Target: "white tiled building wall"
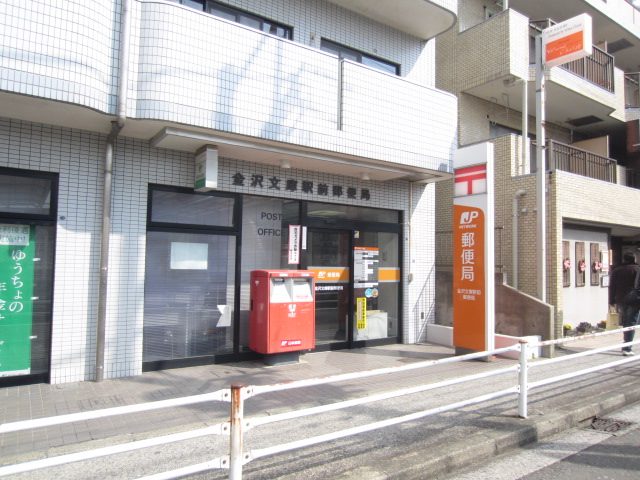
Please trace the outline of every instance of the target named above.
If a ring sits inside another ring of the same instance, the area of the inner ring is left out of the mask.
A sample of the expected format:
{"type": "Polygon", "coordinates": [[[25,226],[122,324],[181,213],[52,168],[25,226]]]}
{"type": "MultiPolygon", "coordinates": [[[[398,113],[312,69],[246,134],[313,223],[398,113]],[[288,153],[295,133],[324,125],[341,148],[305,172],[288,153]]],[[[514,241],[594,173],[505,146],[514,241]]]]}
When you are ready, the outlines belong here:
{"type": "Polygon", "coordinates": [[[97,309],[98,274],[100,242],[101,189],[102,179],[100,158],[104,158],[104,137],[97,134],[0,118],[0,166],[59,173],[59,217],[56,234],[56,261],[55,265],[52,343],[52,382],[64,382],[88,379],[92,369],[95,341],[95,313],[97,309]]]}
{"type": "MultiPolygon", "coordinates": [[[[65,129],[2,118],[0,122],[0,166],[60,173],[59,216],[57,231],[52,346],[52,383],[60,383],[92,379],[95,362],[95,332],[99,270],[102,187],[102,166],[104,155],[105,136],[89,132],[65,129]]],[[[142,365],[142,327],[148,183],[188,187],[193,184],[193,155],[189,153],[151,148],[145,142],[121,137],[115,149],[112,225],[110,248],[105,367],[105,378],[140,374],[142,365]]],[[[246,182],[244,187],[233,186],[234,174],[291,177],[301,180],[369,189],[371,200],[341,198],[339,203],[402,210],[404,218],[411,222],[413,253],[409,256],[409,226],[404,227],[404,280],[413,272],[413,282],[405,283],[406,295],[404,301],[404,343],[424,339],[424,324],[433,316],[433,215],[434,185],[416,186],[411,193],[407,182],[364,182],[354,178],[300,170],[283,171],[276,167],[223,158],[220,167],[220,190],[257,195],[275,196],[269,189],[260,190],[246,182]],[[414,203],[413,214],[407,211],[411,195],[414,203]]],[[[308,193],[280,191],[277,196],[310,200],[308,193]]],[[[331,198],[313,197],[317,201],[331,201],[331,198]]]]}
{"type": "Polygon", "coordinates": [[[27,9],[24,2],[14,0],[0,2],[0,36],[4,50],[0,54],[0,90],[4,90],[77,104],[105,112],[114,107],[115,61],[113,48],[118,34],[113,29],[119,9],[115,9],[113,5],[119,5],[119,0],[108,1],[92,0],[51,0],[29,1],[27,9]]]}
{"type": "MultiPolygon", "coordinates": [[[[403,164],[450,171],[450,151],[455,145],[455,97],[433,90],[435,66],[433,41],[425,42],[374,22],[324,0],[234,0],[229,3],[294,27],[294,42],[280,41],[163,0],[133,0],[128,110],[129,123],[141,119],[171,121],[403,164]],[[400,64],[403,80],[347,62],[343,73],[346,87],[341,131],[338,127],[338,60],[317,50],[321,36],[400,64]],[[222,35],[214,48],[202,49],[211,36],[212,21],[221,33],[234,34],[234,43],[222,35]],[[256,48],[262,54],[251,68],[236,61],[242,48],[249,56],[256,48]],[[224,62],[224,45],[238,49],[224,62]],[[216,74],[220,82],[210,90],[204,88],[216,74]],[[284,62],[283,56],[300,60],[295,65],[284,62]],[[185,56],[197,55],[195,61],[183,62],[185,56]],[[273,86],[267,97],[264,84],[273,86]],[[278,76],[273,77],[274,64],[278,66],[278,76]]],[[[51,382],[60,383],[92,379],[94,373],[102,201],[102,176],[107,134],[63,128],[0,117],[0,166],[55,172],[60,174],[52,338],[51,382]]],[[[106,127],[116,110],[119,34],[112,28],[119,25],[120,0],[33,0],[27,10],[21,1],[1,0],[0,5],[0,36],[6,48],[0,54],[0,90],[66,102],[102,113],[106,127]]],[[[193,181],[193,153],[150,148],[148,141],[122,137],[116,141],[110,250],[104,378],[141,374],[145,248],[148,183],[190,187],[193,181]]],[[[221,190],[267,196],[273,192],[232,185],[233,174],[296,175],[296,179],[370,189],[371,200],[340,198],[340,203],[401,210],[405,224],[403,274],[404,343],[424,340],[424,324],[433,319],[434,185],[412,187],[407,182],[364,182],[353,178],[301,170],[281,171],[276,167],[222,158],[220,164],[221,190]]],[[[277,196],[309,200],[305,193],[280,190],[277,196]]]]}

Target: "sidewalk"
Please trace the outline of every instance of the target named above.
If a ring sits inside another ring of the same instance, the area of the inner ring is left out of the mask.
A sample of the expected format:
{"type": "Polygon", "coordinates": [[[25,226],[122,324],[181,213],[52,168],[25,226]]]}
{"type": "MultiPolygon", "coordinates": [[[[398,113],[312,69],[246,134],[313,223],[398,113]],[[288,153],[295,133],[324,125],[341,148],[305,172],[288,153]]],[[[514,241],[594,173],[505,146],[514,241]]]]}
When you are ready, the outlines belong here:
{"type": "MultiPolygon", "coordinates": [[[[479,405],[464,408],[465,412],[474,414],[474,421],[458,436],[446,431],[430,435],[427,444],[415,443],[415,452],[405,452],[405,458],[378,458],[374,455],[354,453],[346,464],[334,468],[331,478],[371,479],[376,478],[433,478],[442,473],[574,426],[588,418],[603,415],[626,404],[640,400],[640,370],[636,362],[570,381],[570,388],[548,387],[530,393],[530,417],[525,420],[516,418],[517,399],[513,396],[494,401],[492,406],[479,405]]],[[[100,383],[86,382],[57,385],[44,384],[0,389],[0,423],[100,409],[212,392],[236,383],[261,385],[404,365],[409,363],[452,357],[453,348],[431,344],[410,345],[393,345],[352,350],[305,354],[299,364],[267,367],[261,362],[244,362],[221,365],[211,365],[146,373],[140,376],[106,380],[100,383]]],[[[188,407],[174,408],[1,435],[0,464],[8,464],[116,443],[204,427],[228,419],[230,405],[215,402],[188,407]]],[[[260,402],[246,402],[245,415],[269,415],[288,410],[320,405],[376,393],[473,374],[512,365],[514,360],[498,358],[490,362],[473,361],[282,392],[260,396],[260,402]]],[[[571,343],[555,352],[559,355],[621,342],[616,335],[571,343]]],[[[267,462],[261,467],[251,462],[247,471],[263,469],[263,473],[249,478],[314,478],[311,470],[302,476],[303,464],[288,477],[267,462]]],[[[435,395],[438,401],[449,402],[464,389],[457,387],[435,395]]],[[[622,358],[617,351],[595,356],[607,361],[622,358]]],[[[501,376],[487,380],[487,388],[500,389],[501,376]]],[[[482,395],[482,385],[468,396],[482,395]]],[[[547,369],[554,374],[560,373],[558,366],[547,369]]]]}

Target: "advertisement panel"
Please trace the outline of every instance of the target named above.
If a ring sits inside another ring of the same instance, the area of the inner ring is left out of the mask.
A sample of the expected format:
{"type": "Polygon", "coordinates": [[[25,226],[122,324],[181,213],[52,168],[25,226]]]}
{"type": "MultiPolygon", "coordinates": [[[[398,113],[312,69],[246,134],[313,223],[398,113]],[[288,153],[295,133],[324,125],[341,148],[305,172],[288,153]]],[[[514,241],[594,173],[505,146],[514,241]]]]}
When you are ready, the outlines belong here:
{"type": "Polygon", "coordinates": [[[453,247],[453,341],[457,354],[494,349],[495,312],[494,258],[493,157],[493,143],[485,143],[459,149],[454,156],[454,166],[453,247]]]}
{"type": "Polygon", "coordinates": [[[35,250],[35,227],[24,225],[0,224],[0,376],[12,376],[29,374],[31,369],[31,345],[33,306],[33,293],[35,250]]]}
{"type": "Polygon", "coordinates": [[[543,52],[543,60],[546,67],[552,67],[576,60],[591,55],[593,50],[592,41],[592,18],[587,14],[582,14],[547,28],[542,31],[543,52]]]}
{"type": "Polygon", "coordinates": [[[454,293],[454,345],[471,350],[481,351],[485,349],[486,309],[485,310],[486,295],[485,274],[486,270],[485,257],[485,215],[481,209],[467,206],[454,205],[454,211],[455,225],[453,237],[453,248],[455,263],[453,283],[454,293]]]}

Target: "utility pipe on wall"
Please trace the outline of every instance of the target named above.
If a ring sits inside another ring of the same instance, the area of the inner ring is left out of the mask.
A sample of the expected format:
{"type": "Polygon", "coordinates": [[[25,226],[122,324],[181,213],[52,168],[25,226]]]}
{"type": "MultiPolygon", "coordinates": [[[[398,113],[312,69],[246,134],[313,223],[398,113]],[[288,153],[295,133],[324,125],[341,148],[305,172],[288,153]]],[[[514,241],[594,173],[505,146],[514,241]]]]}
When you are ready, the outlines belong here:
{"type": "Polygon", "coordinates": [[[519,239],[519,225],[518,218],[520,214],[519,203],[519,199],[526,194],[525,190],[521,189],[514,193],[513,202],[513,218],[512,241],[512,253],[513,257],[512,259],[513,281],[513,288],[517,290],[518,288],[518,266],[519,254],[518,249],[519,239]]]}
{"type": "Polygon", "coordinates": [[[101,382],[104,378],[104,362],[106,327],[106,314],[108,283],[109,240],[111,219],[110,215],[112,203],[112,181],[114,150],[115,141],[124,126],[126,118],[126,110],[128,78],[129,34],[131,11],[131,0],[124,0],[122,4],[121,19],[121,28],[119,69],[120,73],[118,92],[117,120],[112,123],[112,127],[106,141],[103,180],[103,203],[99,279],[98,304],[96,335],[96,349],[94,381],[101,382]]]}
{"type": "Polygon", "coordinates": [[[522,103],[522,154],[521,165],[522,165],[518,174],[521,175],[525,174],[524,170],[524,166],[528,164],[527,160],[529,156],[529,148],[528,125],[528,81],[525,79],[521,79],[523,88],[522,94],[523,98],[522,103]]]}

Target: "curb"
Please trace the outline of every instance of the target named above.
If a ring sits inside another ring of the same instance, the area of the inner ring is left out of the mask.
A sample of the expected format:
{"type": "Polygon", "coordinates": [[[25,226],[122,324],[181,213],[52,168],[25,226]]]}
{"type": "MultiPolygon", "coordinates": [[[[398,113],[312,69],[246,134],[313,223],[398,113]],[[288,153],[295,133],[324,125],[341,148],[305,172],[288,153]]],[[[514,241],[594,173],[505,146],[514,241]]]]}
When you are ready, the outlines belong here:
{"type": "Polygon", "coordinates": [[[422,447],[404,455],[388,459],[383,463],[365,465],[343,472],[334,480],[353,480],[366,478],[372,480],[436,480],[457,470],[488,461],[497,456],[579,426],[623,407],[640,401],[640,384],[636,384],[632,389],[622,393],[613,394],[599,394],[587,399],[565,405],[556,411],[522,420],[517,418],[517,411],[504,412],[509,418],[500,420],[502,424],[511,428],[507,433],[492,429],[486,429],[463,440],[445,444],[441,442],[436,448],[430,447],[427,453],[422,447]]]}

